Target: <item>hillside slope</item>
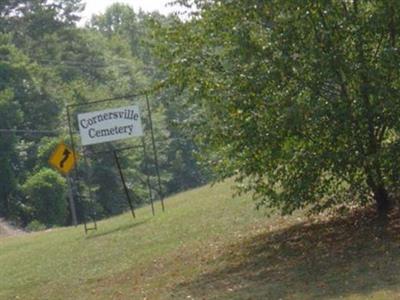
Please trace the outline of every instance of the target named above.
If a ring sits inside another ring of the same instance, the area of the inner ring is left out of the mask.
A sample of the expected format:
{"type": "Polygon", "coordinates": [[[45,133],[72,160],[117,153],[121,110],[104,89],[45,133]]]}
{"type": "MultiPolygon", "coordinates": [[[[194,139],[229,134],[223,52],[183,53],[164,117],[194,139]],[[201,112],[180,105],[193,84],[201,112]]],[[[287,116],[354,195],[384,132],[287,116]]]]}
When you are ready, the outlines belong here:
{"type": "Polygon", "coordinates": [[[138,210],[136,221],[128,214],[99,222],[99,229],[85,236],[82,227],[56,229],[52,231],[0,239],[0,299],[340,299],[400,299],[400,247],[396,234],[381,241],[374,231],[355,221],[361,218],[306,221],[300,215],[287,218],[275,217],[267,218],[263,212],[257,212],[248,197],[232,198],[230,184],[224,183],[212,187],[205,187],[177,195],[167,200],[165,214],[158,209],[154,218],[148,206],[138,210]]]}

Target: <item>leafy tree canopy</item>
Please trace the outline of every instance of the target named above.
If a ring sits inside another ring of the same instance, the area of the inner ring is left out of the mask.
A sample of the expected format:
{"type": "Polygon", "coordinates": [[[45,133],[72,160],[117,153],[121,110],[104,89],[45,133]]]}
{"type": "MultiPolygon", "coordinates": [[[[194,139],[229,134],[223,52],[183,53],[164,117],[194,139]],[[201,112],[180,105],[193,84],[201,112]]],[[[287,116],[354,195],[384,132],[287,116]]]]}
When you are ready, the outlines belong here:
{"type": "Polygon", "coordinates": [[[238,181],[244,183],[243,190],[252,190],[258,203],[290,213],[296,209],[311,206],[317,211],[342,203],[354,201],[364,204],[375,201],[380,211],[385,215],[390,201],[398,192],[399,170],[399,117],[400,109],[399,54],[400,3],[396,1],[257,1],[195,1],[201,11],[188,22],[177,21],[170,26],[159,26],[160,43],[157,51],[168,71],[170,85],[178,86],[188,94],[187,105],[195,111],[187,122],[205,151],[210,152],[210,161],[224,178],[235,174],[238,181]]]}

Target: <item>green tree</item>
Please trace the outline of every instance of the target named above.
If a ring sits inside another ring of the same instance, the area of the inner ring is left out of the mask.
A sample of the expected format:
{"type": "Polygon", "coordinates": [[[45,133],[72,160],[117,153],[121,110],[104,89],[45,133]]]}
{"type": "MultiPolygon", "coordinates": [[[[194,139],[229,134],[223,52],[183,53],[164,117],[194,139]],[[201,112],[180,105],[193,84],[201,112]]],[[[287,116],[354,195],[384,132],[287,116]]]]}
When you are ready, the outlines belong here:
{"type": "MultiPolygon", "coordinates": [[[[91,27],[77,28],[75,23],[82,6],[80,0],[5,0],[0,3],[0,128],[4,130],[0,134],[0,213],[6,217],[19,219],[22,224],[27,224],[33,217],[39,218],[49,226],[54,221],[60,222],[60,218],[46,220],[42,204],[38,199],[32,200],[33,191],[28,186],[41,172],[48,167],[48,157],[59,140],[69,139],[66,118],[66,104],[85,104],[94,100],[138,93],[157,84],[165,75],[157,70],[159,61],[150,53],[150,46],[155,43],[152,24],[155,19],[163,23],[176,19],[155,14],[136,13],[126,5],[113,5],[105,13],[94,18],[91,27]],[[41,131],[41,134],[25,133],[21,131],[41,131]],[[43,136],[51,130],[60,134],[43,136]],[[14,133],[4,132],[16,129],[14,133]]],[[[204,178],[200,176],[192,152],[194,148],[191,139],[183,135],[179,128],[172,126],[172,120],[184,119],[177,112],[179,105],[166,105],[165,98],[172,98],[172,94],[162,93],[154,98],[150,96],[164,192],[171,193],[202,183],[204,178]]],[[[96,211],[102,216],[119,213],[127,207],[114,159],[92,155],[89,160],[90,168],[86,168],[84,163],[80,162],[77,169],[80,176],[85,179],[81,181],[82,202],[77,202],[78,214],[81,218],[87,202],[90,187],[96,201],[96,211]]],[[[121,163],[132,191],[143,198],[147,196],[147,188],[144,183],[137,184],[137,175],[146,180],[147,174],[156,187],[150,136],[146,140],[149,154],[145,161],[140,151],[129,151],[121,153],[121,163]]],[[[142,97],[137,102],[143,109],[144,126],[148,128],[148,119],[144,112],[146,98],[142,97]]],[[[75,124],[78,107],[70,108],[72,120],[75,124]]],[[[141,143],[133,140],[118,143],[122,147],[141,143]]],[[[97,150],[110,150],[104,145],[98,145],[97,150]]],[[[103,109],[110,104],[98,104],[97,109],[103,109]]],[[[78,108],[85,110],[88,106],[78,108]]]]}
{"type": "Polygon", "coordinates": [[[67,212],[66,187],[65,181],[63,177],[55,171],[47,168],[43,168],[27,180],[22,187],[22,190],[27,198],[27,202],[32,208],[32,218],[48,226],[55,225],[64,225],[67,212]]]}
{"type": "MultiPolygon", "coordinates": [[[[43,130],[60,129],[60,117],[63,107],[63,98],[60,92],[64,83],[61,82],[56,63],[54,63],[55,57],[62,56],[64,49],[56,46],[67,39],[77,19],[76,13],[80,8],[80,1],[76,0],[52,1],[32,1],[23,0],[19,1],[3,1],[0,5],[0,120],[0,128],[8,130],[18,129],[27,130],[43,130]]],[[[18,187],[24,184],[24,182],[47,163],[38,160],[36,154],[40,139],[38,135],[15,133],[4,131],[0,132],[0,214],[9,218],[18,218],[24,222],[30,217],[30,210],[36,208],[26,202],[18,187]]]]}
{"type": "MultiPolygon", "coordinates": [[[[16,136],[12,133],[1,133],[0,144],[0,215],[9,215],[11,212],[11,200],[12,194],[15,190],[17,181],[15,171],[13,167],[13,162],[15,163],[15,152],[16,136]]],[[[12,100],[12,92],[8,90],[0,91],[0,128],[12,128],[18,121],[18,107],[12,100]]]]}
{"type": "Polygon", "coordinates": [[[319,211],[337,204],[352,201],[364,204],[374,201],[381,215],[387,214],[391,199],[398,193],[399,125],[398,116],[400,112],[398,31],[400,27],[400,3],[396,1],[271,1],[197,1],[201,17],[195,17],[187,22],[176,21],[173,25],[160,27],[160,40],[165,37],[168,42],[160,42],[159,52],[169,73],[169,83],[188,93],[188,104],[196,108],[197,114],[187,121],[205,151],[210,152],[210,163],[216,167],[222,177],[236,175],[237,180],[245,184],[243,190],[251,190],[260,203],[288,213],[308,205],[319,211]]]}
{"type": "MultiPolygon", "coordinates": [[[[26,86],[32,82],[29,75],[27,60],[16,48],[9,44],[9,37],[0,34],[0,129],[13,129],[19,127],[23,119],[23,113],[22,108],[18,100],[20,97],[25,95],[26,86]]],[[[14,132],[0,132],[0,139],[0,214],[4,216],[14,215],[15,211],[16,201],[14,193],[17,187],[18,157],[16,150],[18,140],[14,132]]]]}

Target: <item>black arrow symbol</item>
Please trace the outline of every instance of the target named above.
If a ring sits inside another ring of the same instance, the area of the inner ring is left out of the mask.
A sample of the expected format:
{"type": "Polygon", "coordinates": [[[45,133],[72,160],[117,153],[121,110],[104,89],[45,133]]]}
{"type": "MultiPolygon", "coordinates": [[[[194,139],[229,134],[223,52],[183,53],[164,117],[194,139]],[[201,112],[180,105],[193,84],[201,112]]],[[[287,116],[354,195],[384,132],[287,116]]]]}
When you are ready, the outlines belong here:
{"type": "Polygon", "coordinates": [[[68,159],[71,153],[68,149],[65,149],[63,153],[63,157],[64,156],[62,160],[61,160],[59,165],[61,169],[62,168],[64,167],[64,164],[68,159]]]}

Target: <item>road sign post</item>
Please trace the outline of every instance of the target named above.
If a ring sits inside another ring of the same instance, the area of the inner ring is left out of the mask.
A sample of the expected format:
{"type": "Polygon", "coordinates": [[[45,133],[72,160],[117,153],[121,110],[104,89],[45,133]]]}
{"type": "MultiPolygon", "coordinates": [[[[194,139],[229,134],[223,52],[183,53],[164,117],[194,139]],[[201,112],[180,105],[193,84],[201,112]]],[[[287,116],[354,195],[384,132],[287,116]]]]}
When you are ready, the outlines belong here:
{"type": "Polygon", "coordinates": [[[60,143],[50,157],[49,161],[50,165],[51,165],[61,173],[67,177],[68,193],[69,203],[72,219],[74,226],[77,226],[78,223],[75,203],[73,197],[73,193],[72,188],[71,179],[68,174],[74,167],[76,163],[77,156],[73,150],[72,150],[63,143],[60,143]]]}

